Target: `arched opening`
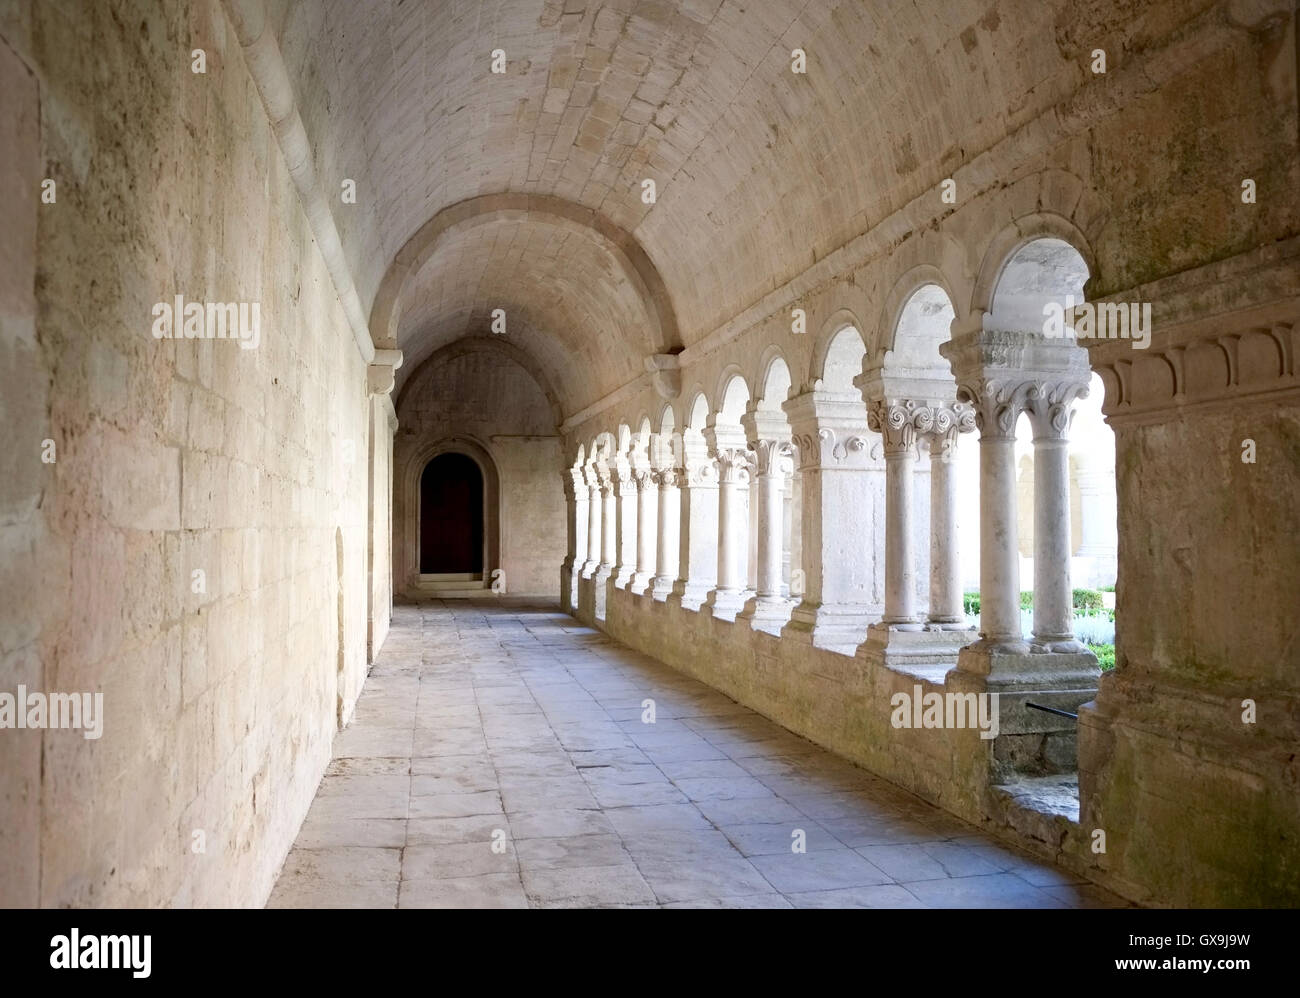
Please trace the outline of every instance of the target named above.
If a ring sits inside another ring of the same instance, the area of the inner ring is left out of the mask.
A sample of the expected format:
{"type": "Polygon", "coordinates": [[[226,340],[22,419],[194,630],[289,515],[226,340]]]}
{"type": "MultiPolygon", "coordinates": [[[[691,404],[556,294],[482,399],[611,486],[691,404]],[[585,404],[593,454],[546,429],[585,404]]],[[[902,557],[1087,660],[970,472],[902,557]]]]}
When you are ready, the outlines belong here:
{"type": "Polygon", "coordinates": [[[449,452],[435,456],[425,467],[420,478],[420,575],[455,576],[482,581],[485,555],[484,508],[484,481],[482,471],[473,459],[461,453],[449,452]]]}

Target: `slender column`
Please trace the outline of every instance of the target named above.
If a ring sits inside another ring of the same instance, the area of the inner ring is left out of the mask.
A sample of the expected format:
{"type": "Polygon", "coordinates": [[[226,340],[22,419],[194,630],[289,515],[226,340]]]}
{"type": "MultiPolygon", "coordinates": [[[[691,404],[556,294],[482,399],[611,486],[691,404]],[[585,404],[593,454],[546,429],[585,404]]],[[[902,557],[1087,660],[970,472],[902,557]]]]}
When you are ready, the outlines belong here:
{"type": "Polygon", "coordinates": [[[785,487],[787,475],[783,466],[787,459],[791,449],[789,444],[770,441],[759,441],[757,469],[759,489],[757,517],[758,527],[756,592],[759,598],[780,598],[783,574],[783,520],[785,487]]]}
{"type": "Polygon", "coordinates": [[[680,489],[680,537],[678,577],[673,586],[673,601],[688,609],[698,610],[716,583],[717,557],[718,493],[717,468],[713,461],[708,459],[706,446],[699,432],[687,431],[683,440],[684,479],[680,489]]]}
{"type": "Polygon", "coordinates": [[[930,605],[927,623],[933,629],[955,630],[964,628],[965,617],[962,603],[960,549],[957,515],[958,505],[956,451],[960,433],[975,428],[974,411],[962,402],[952,406],[959,416],[955,424],[930,434],[931,474],[930,544],[930,605]]]}
{"type": "Polygon", "coordinates": [[[588,539],[585,560],[582,567],[581,576],[590,580],[598,568],[601,560],[601,547],[603,539],[602,524],[602,502],[599,476],[595,466],[590,464],[584,468],[584,477],[588,491],[588,539]]]}
{"type": "Polygon", "coordinates": [[[681,516],[679,487],[680,471],[672,467],[654,471],[654,478],[658,485],[658,546],[656,562],[656,574],[649,592],[656,601],[665,601],[671,592],[678,573],[681,516]]]}
{"type": "Polygon", "coordinates": [[[885,537],[886,559],[886,585],[883,623],[896,630],[919,630],[920,626],[915,608],[915,562],[912,548],[913,540],[912,508],[913,500],[913,472],[917,456],[913,404],[902,402],[877,402],[870,408],[871,427],[882,433],[886,468],[885,537]]]}
{"type": "Polygon", "coordinates": [[[565,612],[573,612],[578,604],[577,581],[586,558],[588,538],[588,492],[584,476],[580,469],[570,468],[562,472],[568,519],[568,550],[561,569],[561,585],[562,607],[565,612]]]}
{"type": "Polygon", "coordinates": [[[658,486],[649,469],[642,468],[634,473],[637,491],[637,546],[636,569],[630,587],[631,591],[638,594],[645,594],[655,574],[656,568],[656,546],[658,486]]]}
{"type": "Polygon", "coordinates": [[[1062,383],[1051,386],[1039,386],[1030,401],[1029,408],[1034,434],[1034,651],[1075,652],[1085,650],[1073,635],[1073,615],[1070,573],[1070,524],[1068,438],[1074,399],[1087,393],[1086,385],[1062,383]]]}
{"type": "Polygon", "coordinates": [[[1018,534],[1016,508],[1015,427],[1021,406],[1018,400],[1005,400],[997,393],[987,391],[977,406],[980,452],[980,517],[981,529],[980,574],[981,608],[981,648],[1019,653],[1028,652],[1020,632],[1018,534]]]}
{"type": "Polygon", "coordinates": [[[616,557],[613,569],[614,585],[619,588],[627,588],[636,570],[638,531],[638,490],[635,470],[625,456],[619,455],[612,475],[616,514],[616,557]]]}
{"type": "Polygon", "coordinates": [[[599,572],[605,576],[612,574],[617,553],[617,498],[612,477],[607,472],[601,476],[602,516],[602,539],[599,572]]]}

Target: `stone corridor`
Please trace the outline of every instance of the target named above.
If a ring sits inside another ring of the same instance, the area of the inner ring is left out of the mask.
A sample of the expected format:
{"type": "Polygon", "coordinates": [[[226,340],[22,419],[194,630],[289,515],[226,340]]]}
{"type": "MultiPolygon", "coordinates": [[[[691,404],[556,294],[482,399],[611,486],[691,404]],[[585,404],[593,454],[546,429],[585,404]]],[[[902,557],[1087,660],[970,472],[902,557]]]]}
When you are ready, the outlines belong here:
{"type": "Polygon", "coordinates": [[[337,739],[334,756],[269,902],[272,907],[530,907],[587,906],[680,907],[1079,907],[1123,904],[1108,892],[999,844],[976,829],[803,740],[724,696],[578,623],[544,602],[508,597],[397,606],[391,633],[359,698],[354,721],[337,739]],[[806,853],[792,850],[796,829],[804,831],[806,853]],[[654,700],[654,723],[643,722],[646,699],[654,700]]]}

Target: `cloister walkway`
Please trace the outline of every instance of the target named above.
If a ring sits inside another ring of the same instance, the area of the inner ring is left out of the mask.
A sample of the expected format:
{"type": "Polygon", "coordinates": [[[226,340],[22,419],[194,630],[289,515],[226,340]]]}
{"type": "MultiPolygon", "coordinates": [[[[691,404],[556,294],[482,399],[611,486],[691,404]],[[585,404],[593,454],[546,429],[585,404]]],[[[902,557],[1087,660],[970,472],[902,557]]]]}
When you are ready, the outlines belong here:
{"type": "Polygon", "coordinates": [[[487,598],[396,607],[391,632],[363,692],[353,721],[337,738],[334,756],[269,902],[273,906],[378,907],[498,907],[613,906],[662,907],[1073,907],[1121,905],[1114,896],[1049,865],[1018,854],[945,813],[834,756],[698,683],[534,600],[487,598]],[[792,850],[802,831],[806,852],[792,850]]]}

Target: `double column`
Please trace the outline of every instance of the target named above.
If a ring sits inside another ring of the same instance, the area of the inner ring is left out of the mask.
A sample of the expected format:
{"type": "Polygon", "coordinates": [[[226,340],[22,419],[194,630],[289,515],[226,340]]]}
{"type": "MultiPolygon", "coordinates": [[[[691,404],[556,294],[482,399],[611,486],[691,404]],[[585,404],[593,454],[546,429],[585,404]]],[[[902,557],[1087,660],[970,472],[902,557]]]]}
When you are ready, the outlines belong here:
{"type": "Polygon", "coordinates": [[[655,575],[657,562],[656,539],[658,520],[657,511],[659,496],[659,488],[654,471],[648,467],[641,467],[634,471],[637,494],[637,540],[636,569],[629,587],[631,592],[642,596],[647,592],[655,575]]]}
{"type": "Polygon", "coordinates": [[[682,476],[681,470],[670,465],[653,471],[652,477],[658,488],[658,521],[656,571],[649,592],[653,599],[660,602],[666,601],[677,579],[680,551],[681,507],[679,488],[682,476]]]}
{"type": "Polygon", "coordinates": [[[562,474],[567,511],[568,531],[568,549],[561,567],[561,598],[563,612],[573,613],[578,607],[578,580],[585,561],[588,541],[588,521],[589,499],[588,490],[583,470],[574,466],[565,470],[562,474]]]}
{"type": "Polygon", "coordinates": [[[717,553],[719,501],[718,469],[708,455],[707,447],[700,433],[688,430],[683,435],[683,464],[679,495],[680,518],[678,576],[674,583],[670,601],[687,609],[698,610],[716,585],[718,560],[717,553]]]}
{"type": "Polygon", "coordinates": [[[718,477],[717,584],[706,601],[712,615],[733,621],[747,599],[749,520],[749,486],[753,459],[744,445],[743,437],[724,433],[718,428],[712,427],[706,431],[706,438],[715,449],[718,477]]]}
{"type": "Polygon", "coordinates": [[[874,563],[872,548],[876,517],[881,514],[871,479],[880,471],[880,448],[868,428],[863,400],[857,393],[810,390],[784,402],[800,464],[802,479],[802,546],[806,588],[801,603],[795,607],[782,634],[809,640],[815,645],[852,655],[865,636],[869,625],[879,619],[882,606],[874,596],[874,563]]]}
{"type": "MultiPolygon", "coordinates": [[[[582,475],[588,494],[587,540],[585,558],[581,568],[581,578],[591,579],[600,566],[603,537],[602,525],[603,511],[600,476],[596,462],[592,461],[583,467],[582,475]]],[[[575,477],[575,488],[579,485],[575,477]]]]}
{"type": "Polygon", "coordinates": [[[628,586],[636,570],[637,560],[638,488],[635,468],[625,455],[620,454],[614,462],[612,478],[616,515],[616,557],[612,571],[615,587],[624,588],[628,586]]]}
{"type": "Polygon", "coordinates": [[[1070,538],[1068,436],[1073,400],[1086,394],[1090,372],[1085,351],[1069,340],[1047,340],[1037,333],[987,330],[982,327],[983,314],[976,314],[966,332],[954,328],[953,340],[940,347],[956,373],[962,398],[972,404],[979,433],[980,457],[980,564],[981,618],[980,639],[962,650],[957,667],[991,685],[1042,690],[1082,688],[1097,683],[1096,658],[1073,638],[1070,578],[1070,538]],[[1034,432],[1034,593],[1035,615],[1032,645],[1021,633],[1019,599],[1020,586],[1015,454],[1016,424],[1022,412],[1028,412],[1034,432]],[[1007,357],[1016,357],[1020,366],[1008,367],[1007,357]]]}

